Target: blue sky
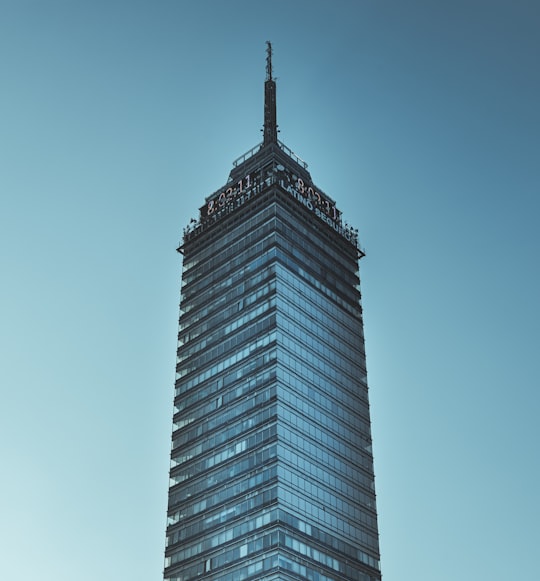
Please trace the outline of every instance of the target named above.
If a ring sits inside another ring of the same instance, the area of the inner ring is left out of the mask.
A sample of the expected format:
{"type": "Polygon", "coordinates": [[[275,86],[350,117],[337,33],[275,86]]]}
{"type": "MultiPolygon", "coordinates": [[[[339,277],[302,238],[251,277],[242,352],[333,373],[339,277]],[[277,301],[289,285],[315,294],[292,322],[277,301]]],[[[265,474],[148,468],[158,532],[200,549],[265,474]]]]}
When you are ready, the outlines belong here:
{"type": "Polygon", "coordinates": [[[183,226],[196,214],[204,198],[225,183],[233,160],[261,140],[265,40],[273,41],[281,139],[307,162],[316,185],[335,199],[348,221],[358,228],[367,256],[361,263],[384,581],[428,581],[536,579],[536,547],[540,534],[538,330],[540,322],[539,229],[540,79],[538,74],[540,7],[533,0],[432,0],[280,1],[73,1],[3,0],[0,4],[0,310],[1,388],[0,579],[28,581],[159,580],[162,569],[181,260],[175,251],[183,226]]]}

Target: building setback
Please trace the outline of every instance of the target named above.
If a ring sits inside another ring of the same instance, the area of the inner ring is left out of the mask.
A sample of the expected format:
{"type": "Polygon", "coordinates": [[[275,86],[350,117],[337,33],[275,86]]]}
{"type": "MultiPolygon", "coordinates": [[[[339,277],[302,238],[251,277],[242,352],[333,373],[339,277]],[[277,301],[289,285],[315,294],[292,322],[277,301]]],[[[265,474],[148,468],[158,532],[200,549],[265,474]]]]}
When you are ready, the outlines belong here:
{"type": "Polygon", "coordinates": [[[380,581],[378,534],[358,263],[361,256],[356,231],[344,224],[334,201],[314,185],[305,163],[277,139],[276,88],[272,74],[271,47],[268,42],[263,142],[235,161],[227,183],[204,201],[199,218],[186,227],[179,251],[183,254],[183,263],[164,578],[168,581],[203,579],[219,581],[261,580],[380,581]]]}

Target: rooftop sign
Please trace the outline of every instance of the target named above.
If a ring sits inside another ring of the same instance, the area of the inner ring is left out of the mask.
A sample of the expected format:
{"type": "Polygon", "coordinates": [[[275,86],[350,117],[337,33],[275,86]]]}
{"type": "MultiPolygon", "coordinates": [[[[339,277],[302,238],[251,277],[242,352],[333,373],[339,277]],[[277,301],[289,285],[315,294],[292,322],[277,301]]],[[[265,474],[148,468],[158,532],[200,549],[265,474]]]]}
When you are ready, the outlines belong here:
{"type": "Polygon", "coordinates": [[[237,209],[271,185],[275,184],[290,195],[323,222],[354,245],[358,247],[358,231],[347,224],[343,225],[341,215],[334,202],[311,183],[300,177],[282,165],[273,163],[260,170],[247,174],[241,179],[234,183],[230,182],[226,187],[207,198],[206,204],[200,208],[200,217],[199,221],[192,220],[191,224],[184,230],[184,237],[190,238],[237,209]]]}

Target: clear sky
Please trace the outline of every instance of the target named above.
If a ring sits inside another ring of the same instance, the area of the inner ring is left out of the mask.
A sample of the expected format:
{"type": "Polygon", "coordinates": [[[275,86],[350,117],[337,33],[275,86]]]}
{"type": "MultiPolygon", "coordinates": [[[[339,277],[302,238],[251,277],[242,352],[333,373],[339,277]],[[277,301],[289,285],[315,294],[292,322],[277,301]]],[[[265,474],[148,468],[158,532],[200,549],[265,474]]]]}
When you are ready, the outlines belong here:
{"type": "Polygon", "coordinates": [[[181,259],[174,251],[183,229],[208,195],[224,185],[234,159],[261,141],[265,40],[273,41],[280,139],[307,161],[315,184],[334,198],[350,223],[357,227],[367,254],[361,266],[384,581],[529,580],[538,578],[537,547],[540,540],[539,303],[540,6],[536,0],[338,0],[332,1],[1,0],[0,5],[0,459],[0,579],[12,581],[158,581],[162,575],[181,259]]]}

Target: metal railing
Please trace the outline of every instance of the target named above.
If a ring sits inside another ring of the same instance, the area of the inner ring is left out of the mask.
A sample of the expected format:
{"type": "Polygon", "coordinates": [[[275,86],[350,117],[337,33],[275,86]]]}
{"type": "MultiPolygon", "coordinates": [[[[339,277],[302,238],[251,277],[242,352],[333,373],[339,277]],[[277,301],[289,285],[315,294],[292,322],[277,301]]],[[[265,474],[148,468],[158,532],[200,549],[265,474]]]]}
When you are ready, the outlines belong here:
{"type": "MultiPolygon", "coordinates": [[[[263,143],[261,142],[239,157],[233,161],[233,167],[236,168],[254,155],[262,149],[263,143]]],[[[296,154],[287,146],[282,142],[278,140],[277,143],[280,149],[295,161],[300,166],[307,170],[308,166],[307,162],[306,162],[296,154]]]]}

